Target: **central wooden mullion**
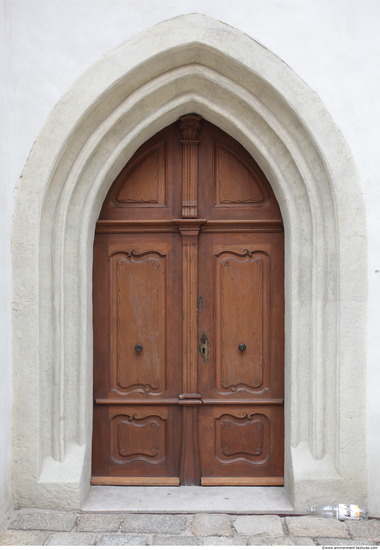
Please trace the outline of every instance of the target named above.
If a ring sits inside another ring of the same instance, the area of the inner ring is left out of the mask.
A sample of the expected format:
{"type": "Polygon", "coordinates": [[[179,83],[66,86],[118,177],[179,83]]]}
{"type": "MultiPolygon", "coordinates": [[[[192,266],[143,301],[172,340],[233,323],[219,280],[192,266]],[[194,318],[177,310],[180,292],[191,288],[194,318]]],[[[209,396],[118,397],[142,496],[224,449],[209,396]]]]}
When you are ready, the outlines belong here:
{"type": "Polygon", "coordinates": [[[201,125],[201,117],[194,115],[187,115],[180,118],[180,125],[182,149],[182,218],[197,218],[198,214],[198,162],[199,136],[201,125]]]}
{"type": "Polygon", "coordinates": [[[182,149],[182,220],[175,220],[182,238],[182,267],[183,279],[182,283],[183,301],[183,329],[182,392],[178,398],[182,406],[182,443],[180,472],[181,484],[186,485],[198,485],[200,481],[200,469],[198,445],[197,409],[201,402],[197,386],[198,339],[197,316],[198,276],[198,237],[201,225],[206,220],[198,220],[198,163],[199,137],[201,125],[201,118],[196,115],[187,115],[180,118],[180,126],[182,149]]]}
{"type": "Polygon", "coordinates": [[[198,237],[201,226],[206,220],[177,220],[182,239],[183,301],[183,354],[182,367],[183,391],[178,400],[183,406],[181,466],[180,470],[181,484],[186,485],[198,485],[200,481],[200,471],[198,446],[197,411],[198,407],[201,403],[201,397],[198,392],[197,372],[198,356],[197,298],[198,294],[198,237]]]}
{"type": "Polygon", "coordinates": [[[184,219],[179,227],[182,238],[182,259],[183,281],[183,395],[191,394],[192,395],[197,393],[197,373],[198,351],[197,307],[198,285],[198,236],[200,227],[206,220],[185,220],[191,223],[185,224],[184,219]]]}

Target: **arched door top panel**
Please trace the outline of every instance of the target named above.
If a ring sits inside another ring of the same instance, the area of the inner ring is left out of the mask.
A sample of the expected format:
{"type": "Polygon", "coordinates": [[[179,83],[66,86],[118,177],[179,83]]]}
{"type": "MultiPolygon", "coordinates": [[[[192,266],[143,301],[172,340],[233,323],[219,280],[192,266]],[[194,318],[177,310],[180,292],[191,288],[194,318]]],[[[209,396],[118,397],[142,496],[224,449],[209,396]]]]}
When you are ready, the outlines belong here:
{"type": "Polygon", "coordinates": [[[181,123],[173,124],[158,133],[141,146],[117,177],[106,196],[100,215],[100,219],[116,220],[129,219],[170,219],[182,217],[182,209],[186,200],[182,192],[182,179],[187,178],[187,186],[191,185],[194,171],[197,171],[197,199],[199,195],[198,217],[205,217],[210,220],[234,220],[238,217],[242,220],[261,220],[281,222],[281,214],[278,204],[268,180],[259,166],[248,152],[234,139],[214,125],[197,116],[188,115],[181,117],[181,123]],[[189,150],[188,165],[184,166],[177,159],[181,159],[184,154],[182,144],[187,144],[189,150]],[[189,120],[196,120],[199,126],[194,136],[189,135],[189,120]],[[196,158],[191,152],[194,148],[197,152],[196,158]],[[197,164],[191,167],[191,161],[197,164]],[[202,167],[198,171],[198,164],[202,167]]]}

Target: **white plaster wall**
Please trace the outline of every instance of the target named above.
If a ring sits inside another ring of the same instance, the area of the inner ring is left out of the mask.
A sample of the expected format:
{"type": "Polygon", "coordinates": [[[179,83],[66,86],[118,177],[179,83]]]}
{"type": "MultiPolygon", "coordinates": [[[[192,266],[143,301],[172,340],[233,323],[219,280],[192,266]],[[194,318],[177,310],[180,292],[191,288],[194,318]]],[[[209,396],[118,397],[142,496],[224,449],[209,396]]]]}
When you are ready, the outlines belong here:
{"type": "MultiPolygon", "coordinates": [[[[0,143],[0,165],[1,181],[0,218],[0,342],[0,521],[12,504],[10,483],[11,449],[10,443],[11,427],[11,411],[12,395],[11,372],[11,282],[10,259],[10,233],[12,202],[12,186],[13,188],[11,171],[7,160],[9,156],[10,143],[9,134],[10,118],[8,114],[8,95],[9,89],[4,78],[0,78],[0,126],[1,130],[0,143]]],[[[7,70],[8,54],[7,44],[0,44],[0,74],[5,75],[7,70]]],[[[3,5],[0,9],[0,38],[6,35],[6,22],[3,16],[3,5]]]]}
{"type": "Polygon", "coordinates": [[[380,344],[380,187],[378,183],[377,166],[380,155],[377,123],[380,119],[380,80],[378,68],[380,45],[378,30],[380,19],[380,2],[375,0],[218,0],[7,0],[2,2],[0,36],[0,50],[4,67],[8,69],[8,79],[1,84],[2,104],[5,122],[0,125],[0,152],[2,160],[2,187],[0,239],[2,266],[0,277],[0,367],[1,371],[0,398],[0,515],[10,503],[8,478],[10,458],[9,432],[11,400],[10,351],[10,308],[9,241],[12,203],[14,190],[28,154],[47,116],[67,88],[98,58],[139,32],[163,20],[187,13],[199,12],[230,24],[260,42],[284,60],[319,95],[344,135],[353,153],[367,201],[369,249],[368,371],[368,445],[370,478],[369,501],[371,512],[380,516],[380,442],[377,434],[380,421],[380,344]]]}

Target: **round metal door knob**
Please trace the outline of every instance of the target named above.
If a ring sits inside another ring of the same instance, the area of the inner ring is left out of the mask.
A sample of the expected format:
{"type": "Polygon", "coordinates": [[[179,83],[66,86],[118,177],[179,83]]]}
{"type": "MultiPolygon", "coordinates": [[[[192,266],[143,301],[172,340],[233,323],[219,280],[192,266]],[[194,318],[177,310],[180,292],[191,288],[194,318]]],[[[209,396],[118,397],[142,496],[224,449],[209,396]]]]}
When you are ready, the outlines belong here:
{"type": "Polygon", "coordinates": [[[136,352],[140,353],[141,352],[143,351],[143,346],[141,344],[137,344],[135,347],[136,352]]]}
{"type": "Polygon", "coordinates": [[[246,345],[244,343],[240,343],[238,347],[239,351],[244,352],[246,349],[246,345]]]}

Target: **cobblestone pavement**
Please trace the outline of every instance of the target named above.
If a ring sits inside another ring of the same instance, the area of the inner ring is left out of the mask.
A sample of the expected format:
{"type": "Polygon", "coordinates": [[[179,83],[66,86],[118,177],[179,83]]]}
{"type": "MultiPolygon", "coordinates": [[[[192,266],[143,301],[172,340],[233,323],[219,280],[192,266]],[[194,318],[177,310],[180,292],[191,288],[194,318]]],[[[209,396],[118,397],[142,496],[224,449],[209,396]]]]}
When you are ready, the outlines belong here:
{"type": "Polygon", "coordinates": [[[376,519],[365,521],[341,521],[308,516],[246,515],[218,514],[203,513],[195,514],[153,514],[69,512],[50,510],[22,509],[11,513],[0,529],[0,545],[8,545],[21,546],[25,545],[110,546],[147,546],[151,545],[190,546],[324,546],[377,547],[380,542],[380,520],[376,519]]]}

